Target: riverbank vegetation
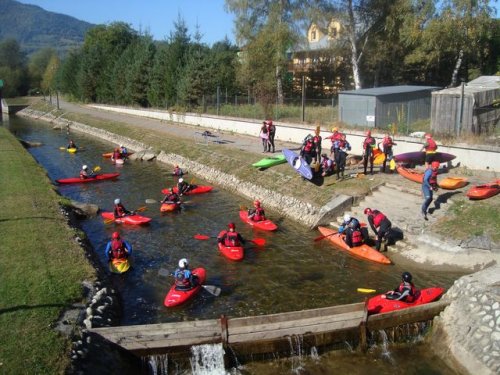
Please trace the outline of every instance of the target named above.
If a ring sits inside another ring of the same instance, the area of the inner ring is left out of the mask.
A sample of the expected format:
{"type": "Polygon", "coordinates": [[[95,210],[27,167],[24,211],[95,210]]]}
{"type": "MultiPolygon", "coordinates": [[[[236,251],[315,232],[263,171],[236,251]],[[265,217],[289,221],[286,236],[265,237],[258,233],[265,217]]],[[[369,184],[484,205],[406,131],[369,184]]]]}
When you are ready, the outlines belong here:
{"type": "Polygon", "coordinates": [[[0,127],[0,189],[2,193],[0,197],[0,231],[2,235],[0,249],[0,373],[11,374],[63,374],[69,363],[69,339],[59,334],[53,329],[62,312],[76,302],[82,302],[82,280],[93,280],[95,272],[87,260],[82,249],[75,241],[75,231],[68,227],[65,217],[60,212],[59,203],[62,198],[56,194],[43,170],[5,127],[0,127]]]}

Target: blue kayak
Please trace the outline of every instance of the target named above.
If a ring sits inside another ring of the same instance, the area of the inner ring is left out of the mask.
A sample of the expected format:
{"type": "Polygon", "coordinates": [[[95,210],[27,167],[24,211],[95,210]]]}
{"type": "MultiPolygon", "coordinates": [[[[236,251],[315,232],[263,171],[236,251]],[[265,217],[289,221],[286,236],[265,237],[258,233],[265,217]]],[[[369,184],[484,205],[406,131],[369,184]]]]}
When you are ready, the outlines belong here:
{"type": "Polygon", "coordinates": [[[309,180],[313,179],[313,174],[310,167],[304,159],[292,151],[287,149],[283,149],[282,151],[286,158],[288,163],[303,177],[309,180]]]}

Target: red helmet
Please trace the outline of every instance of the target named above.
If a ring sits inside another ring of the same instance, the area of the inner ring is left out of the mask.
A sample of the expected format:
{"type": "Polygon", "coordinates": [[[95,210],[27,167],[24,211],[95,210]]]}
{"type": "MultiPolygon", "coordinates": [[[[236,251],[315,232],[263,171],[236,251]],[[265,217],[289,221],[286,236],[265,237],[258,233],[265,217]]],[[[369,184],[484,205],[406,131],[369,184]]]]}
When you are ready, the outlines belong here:
{"type": "Polygon", "coordinates": [[[235,224],[232,222],[231,221],[228,225],[228,226],[229,229],[233,229],[234,231],[235,227],[235,224]]]}
{"type": "Polygon", "coordinates": [[[437,168],[435,169],[439,168],[440,164],[441,163],[437,161],[433,161],[431,164],[432,169],[433,168],[437,168]]]}
{"type": "Polygon", "coordinates": [[[369,130],[367,130],[365,134],[367,136],[371,136],[371,131],[369,130]]]}
{"type": "Polygon", "coordinates": [[[423,136],[426,138],[432,138],[432,135],[429,133],[427,133],[423,136]]]}
{"type": "Polygon", "coordinates": [[[120,236],[119,232],[113,232],[112,237],[112,239],[119,239],[120,237],[120,236]]]}
{"type": "Polygon", "coordinates": [[[260,207],[261,204],[259,200],[255,200],[254,202],[254,206],[256,207],[260,207]]]}
{"type": "Polygon", "coordinates": [[[267,120],[267,124],[269,125],[273,125],[273,124],[272,120],[267,120]]]}
{"type": "Polygon", "coordinates": [[[369,208],[365,208],[364,213],[365,214],[367,215],[371,213],[373,211],[369,208]]]}

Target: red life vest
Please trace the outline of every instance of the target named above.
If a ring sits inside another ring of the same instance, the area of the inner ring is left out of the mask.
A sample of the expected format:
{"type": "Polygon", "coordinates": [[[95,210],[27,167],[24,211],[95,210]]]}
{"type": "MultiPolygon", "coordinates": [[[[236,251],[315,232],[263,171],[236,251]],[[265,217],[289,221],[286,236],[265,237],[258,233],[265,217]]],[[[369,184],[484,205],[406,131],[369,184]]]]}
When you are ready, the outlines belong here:
{"type": "Polygon", "coordinates": [[[373,210],[372,213],[374,226],[377,227],[379,227],[381,223],[386,217],[384,214],[377,210],[373,210]]]}
{"type": "Polygon", "coordinates": [[[405,298],[405,302],[414,302],[417,291],[413,283],[408,283],[402,282],[399,287],[398,289],[400,293],[404,293],[402,292],[406,289],[408,289],[408,284],[410,287],[410,294],[405,298]]]}
{"type": "Polygon", "coordinates": [[[363,148],[366,149],[369,147],[372,149],[376,148],[376,143],[374,138],[370,136],[368,137],[366,137],[363,144],[363,148]]]}
{"type": "Polygon", "coordinates": [[[264,210],[260,207],[256,208],[255,209],[255,213],[253,217],[252,218],[253,221],[258,221],[265,220],[265,217],[264,210]]]}
{"type": "Polygon", "coordinates": [[[363,237],[361,231],[356,229],[357,230],[353,230],[352,235],[352,244],[354,247],[362,245],[363,241],[363,237]]]}
{"type": "Polygon", "coordinates": [[[268,124],[267,129],[268,133],[270,134],[274,134],[275,132],[275,126],[272,124],[268,124]]]}
{"type": "Polygon", "coordinates": [[[80,170],[80,179],[84,179],[88,178],[88,176],[87,172],[82,170],[81,172],[80,170]]]}
{"type": "Polygon", "coordinates": [[[120,217],[125,215],[126,213],[123,205],[119,204],[117,205],[115,205],[115,214],[120,217]]]}
{"type": "Polygon", "coordinates": [[[436,143],[432,138],[428,138],[426,143],[425,150],[426,153],[432,153],[436,152],[437,148],[437,144],[436,143]]]}
{"type": "Polygon", "coordinates": [[[438,185],[437,181],[438,171],[439,170],[434,171],[433,169],[432,172],[430,179],[429,177],[429,184],[433,187],[438,185]]]}
{"type": "Polygon", "coordinates": [[[322,137],[318,135],[317,135],[313,137],[313,143],[316,145],[320,145],[322,140],[322,137]]]}
{"type": "Polygon", "coordinates": [[[224,242],[224,245],[230,247],[232,247],[241,246],[240,242],[238,238],[238,233],[236,232],[227,232],[226,235],[224,242]]]}
{"type": "Polygon", "coordinates": [[[116,160],[117,159],[121,159],[122,157],[121,153],[118,151],[114,151],[113,154],[112,158],[116,160]]]}
{"type": "Polygon", "coordinates": [[[313,148],[313,144],[314,145],[312,140],[308,140],[305,145],[303,151],[307,153],[311,152],[313,148]]]}
{"type": "Polygon", "coordinates": [[[111,245],[111,255],[113,259],[122,259],[126,258],[126,253],[123,242],[121,240],[113,239],[111,245]]]}
{"type": "Polygon", "coordinates": [[[391,137],[384,137],[383,142],[383,146],[387,148],[387,147],[391,147],[393,146],[393,142],[391,137]]]}

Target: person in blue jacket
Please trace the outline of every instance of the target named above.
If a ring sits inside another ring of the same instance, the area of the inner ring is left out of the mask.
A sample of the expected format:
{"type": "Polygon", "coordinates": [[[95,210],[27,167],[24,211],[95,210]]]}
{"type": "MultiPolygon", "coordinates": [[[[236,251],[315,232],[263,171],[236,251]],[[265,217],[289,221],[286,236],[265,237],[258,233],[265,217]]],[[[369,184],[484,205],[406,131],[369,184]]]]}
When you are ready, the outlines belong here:
{"type": "Polygon", "coordinates": [[[183,258],[179,261],[178,266],[179,266],[176,270],[173,275],[175,279],[175,285],[177,290],[189,290],[198,285],[198,281],[196,276],[189,270],[189,264],[187,258],[183,258]]]}
{"type": "Polygon", "coordinates": [[[114,232],[112,235],[112,239],[108,243],[105,250],[105,254],[109,262],[115,259],[125,259],[131,256],[132,252],[132,246],[126,241],[121,238],[119,232],[114,232]]]}
{"type": "Polygon", "coordinates": [[[427,211],[433,199],[433,192],[438,190],[437,178],[438,170],[440,163],[437,161],[433,161],[430,166],[424,173],[422,185],[422,192],[424,197],[424,201],[421,208],[421,212],[424,220],[428,220],[427,211]]]}

